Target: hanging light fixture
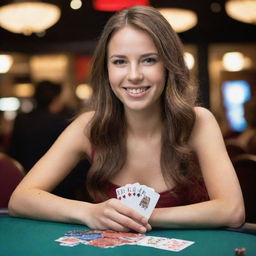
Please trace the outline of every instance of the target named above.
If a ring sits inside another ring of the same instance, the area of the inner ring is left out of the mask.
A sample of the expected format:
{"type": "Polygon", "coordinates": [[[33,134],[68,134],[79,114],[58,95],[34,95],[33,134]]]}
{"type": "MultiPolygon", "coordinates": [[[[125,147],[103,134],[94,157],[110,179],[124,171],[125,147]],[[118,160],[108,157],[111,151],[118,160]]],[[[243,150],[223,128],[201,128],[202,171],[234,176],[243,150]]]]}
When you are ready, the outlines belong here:
{"type": "Polygon", "coordinates": [[[34,0],[15,0],[11,3],[0,7],[0,26],[9,31],[15,33],[21,33],[25,35],[30,35],[33,33],[40,33],[52,26],[59,20],[61,13],[60,8],[52,4],[34,0]]]}
{"type": "Polygon", "coordinates": [[[225,7],[227,14],[232,18],[245,23],[256,24],[256,0],[230,0],[226,2],[225,7]]]}
{"type": "Polygon", "coordinates": [[[94,0],[93,3],[93,5],[96,10],[103,11],[119,11],[125,8],[132,7],[130,6],[137,5],[143,5],[148,6],[149,4],[149,0],[94,0]]]}
{"type": "Polygon", "coordinates": [[[190,29],[196,25],[197,23],[197,17],[196,13],[190,10],[178,8],[159,8],[160,13],[166,18],[173,28],[177,33],[183,32],[190,29]]]}

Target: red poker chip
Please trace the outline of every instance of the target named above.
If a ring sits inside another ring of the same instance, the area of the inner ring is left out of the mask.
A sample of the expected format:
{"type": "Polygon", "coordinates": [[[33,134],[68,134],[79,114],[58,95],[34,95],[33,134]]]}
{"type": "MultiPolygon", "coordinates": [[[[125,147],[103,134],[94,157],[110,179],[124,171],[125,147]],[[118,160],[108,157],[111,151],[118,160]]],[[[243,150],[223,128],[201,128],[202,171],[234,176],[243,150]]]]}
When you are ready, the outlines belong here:
{"type": "Polygon", "coordinates": [[[235,254],[238,256],[242,256],[245,255],[246,249],[244,248],[236,248],[235,250],[235,254]]]}

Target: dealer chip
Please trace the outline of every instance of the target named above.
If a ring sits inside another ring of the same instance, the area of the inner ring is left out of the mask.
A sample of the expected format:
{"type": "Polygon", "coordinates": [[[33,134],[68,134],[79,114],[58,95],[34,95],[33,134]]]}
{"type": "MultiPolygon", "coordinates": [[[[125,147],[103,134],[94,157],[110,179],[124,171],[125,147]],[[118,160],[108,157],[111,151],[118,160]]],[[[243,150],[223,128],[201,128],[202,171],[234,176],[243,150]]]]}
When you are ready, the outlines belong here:
{"type": "Polygon", "coordinates": [[[235,255],[240,256],[244,256],[246,251],[246,249],[244,248],[236,248],[235,251],[235,255]]]}

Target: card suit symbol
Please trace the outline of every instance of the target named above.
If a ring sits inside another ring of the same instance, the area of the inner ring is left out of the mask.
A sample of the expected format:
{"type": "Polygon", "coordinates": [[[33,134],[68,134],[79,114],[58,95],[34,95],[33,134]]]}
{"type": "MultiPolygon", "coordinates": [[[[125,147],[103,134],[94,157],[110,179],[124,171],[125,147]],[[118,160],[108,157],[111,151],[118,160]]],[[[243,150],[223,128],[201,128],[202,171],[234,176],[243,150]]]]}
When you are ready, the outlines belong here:
{"type": "Polygon", "coordinates": [[[130,193],[128,193],[129,198],[132,194],[130,193]]]}
{"type": "Polygon", "coordinates": [[[124,194],[123,196],[124,200],[126,197],[124,194]]]}
{"type": "Polygon", "coordinates": [[[133,193],[133,196],[137,195],[135,194],[137,193],[133,193]]]}
{"type": "Polygon", "coordinates": [[[123,197],[118,197],[119,200],[123,199],[121,198],[123,197]]]}
{"type": "Polygon", "coordinates": [[[140,197],[140,193],[139,194],[138,192],[137,197],[140,197]]]}

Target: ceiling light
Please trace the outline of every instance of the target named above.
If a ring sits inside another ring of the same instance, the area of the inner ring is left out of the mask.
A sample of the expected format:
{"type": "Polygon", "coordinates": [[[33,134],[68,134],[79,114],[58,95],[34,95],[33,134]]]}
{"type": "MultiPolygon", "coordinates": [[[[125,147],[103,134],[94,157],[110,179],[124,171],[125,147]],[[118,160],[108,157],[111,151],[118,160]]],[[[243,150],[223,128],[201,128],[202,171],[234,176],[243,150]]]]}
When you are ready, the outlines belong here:
{"type": "Polygon", "coordinates": [[[80,0],[73,0],[70,2],[70,6],[73,10],[77,10],[81,8],[82,6],[82,1],[80,0]]]}
{"type": "Polygon", "coordinates": [[[13,97],[3,97],[5,98],[0,98],[0,111],[16,111],[18,110],[20,106],[20,102],[17,98],[13,97]]]}
{"type": "Polygon", "coordinates": [[[2,54],[4,55],[0,55],[0,73],[7,73],[12,65],[13,61],[12,57],[10,55],[6,55],[2,54]]]}
{"type": "Polygon", "coordinates": [[[161,13],[167,20],[171,25],[176,32],[180,33],[190,29],[196,25],[197,23],[197,17],[196,13],[190,10],[177,8],[162,8],[158,9],[161,13]]]}
{"type": "Polygon", "coordinates": [[[76,93],[77,97],[83,100],[87,100],[91,98],[90,97],[92,96],[93,91],[90,85],[86,84],[81,84],[79,85],[78,85],[76,89],[76,93]]]}
{"type": "Polygon", "coordinates": [[[55,5],[49,3],[45,3],[40,1],[30,0],[15,0],[10,4],[0,7],[0,26],[9,31],[15,33],[21,33],[25,35],[29,35],[33,33],[40,33],[52,26],[59,20],[60,16],[60,9],[55,5]]]}
{"type": "Polygon", "coordinates": [[[226,70],[231,71],[239,71],[243,69],[244,67],[244,55],[240,52],[227,52],[229,53],[225,53],[223,57],[223,65],[226,70]]]}
{"type": "Polygon", "coordinates": [[[188,52],[185,52],[184,55],[184,59],[186,64],[190,71],[191,70],[192,70],[194,66],[195,62],[194,58],[192,54],[188,52]]]}
{"type": "Polygon", "coordinates": [[[29,63],[30,70],[32,79],[35,80],[43,80],[62,81],[65,76],[66,76],[68,68],[68,56],[64,54],[46,54],[42,55],[34,55],[30,58],[29,63]]]}
{"type": "Polygon", "coordinates": [[[232,18],[237,20],[241,22],[247,23],[256,24],[256,1],[254,0],[230,0],[226,2],[225,7],[227,14],[232,18]]]}
{"type": "Polygon", "coordinates": [[[125,8],[132,7],[130,6],[136,5],[140,5],[149,6],[149,0],[94,0],[93,3],[93,5],[96,10],[103,11],[119,11],[125,8]]]}
{"type": "Polygon", "coordinates": [[[35,90],[33,85],[30,83],[19,83],[21,84],[16,84],[14,88],[14,93],[16,97],[32,97],[34,93],[35,90]]]}

